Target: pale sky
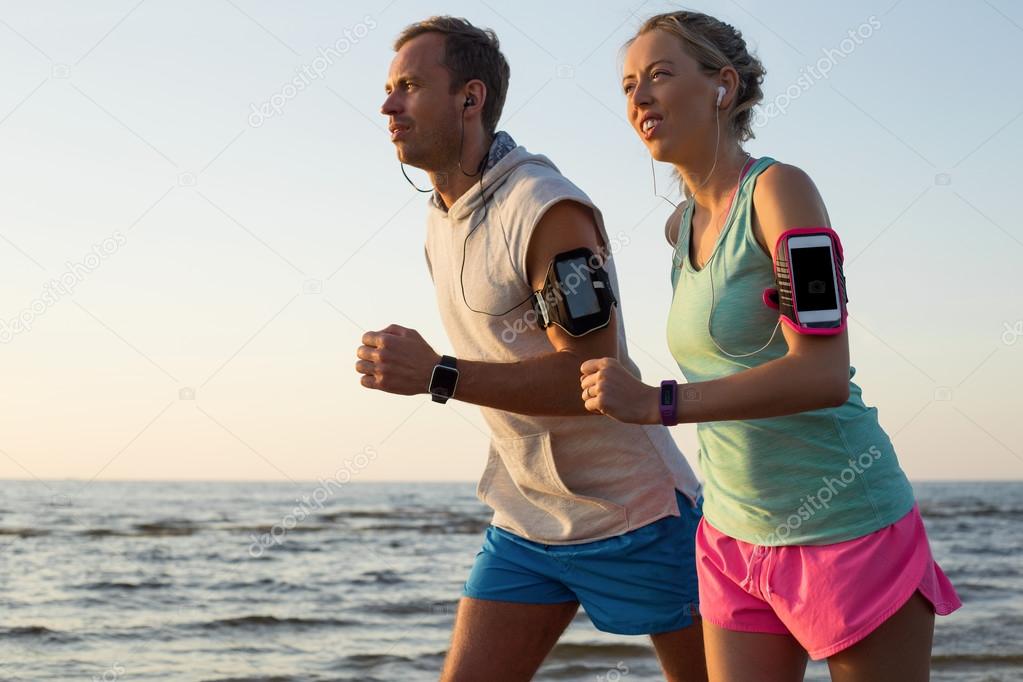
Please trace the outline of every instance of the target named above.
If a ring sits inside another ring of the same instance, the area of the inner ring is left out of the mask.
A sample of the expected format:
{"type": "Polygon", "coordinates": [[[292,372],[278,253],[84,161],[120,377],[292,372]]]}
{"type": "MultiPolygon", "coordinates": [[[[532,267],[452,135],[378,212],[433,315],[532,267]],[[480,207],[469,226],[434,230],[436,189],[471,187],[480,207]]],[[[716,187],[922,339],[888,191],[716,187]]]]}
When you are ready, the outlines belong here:
{"type": "MultiPolygon", "coordinates": [[[[455,14],[498,32],[513,74],[501,126],[531,151],[546,154],[603,209],[610,235],[629,234],[629,245],[616,255],[630,347],[649,384],[681,376],[666,347],[670,254],[661,234],[670,206],[653,196],[648,155],[625,122],[617,50],[645,17],[671,7],[665,3],[521,2],[316,2],[127,0],[123,2],[0,2],[0,265],[4,274],[0,298],[0,478],[317,480],[349,467],[355,480],[472,480],[483,470],[488,439],[477,407],[371,392],[360,387],[353,366],[361,332],[395,323],[419,329],[438,352],[450,352],[423,259],[426,202],[402,178],[379,111],[393,38],[407,24],[432,14],[455,14]],[[321,69],[300,92],[284,89],[291,78],[321,69]],[[271,99],[279,106],[269,118],[252,114],[271,99]],[[368,447],[376,454],[356,467],[354,457],[368,447]],[[326,66],[317,48],[336,49],[326,66]],[[74,290],[47,288],[62,277],[74,290]]],[[[852,356],[867,403],[877,406],[908,474],[915,479],[1019,479],[1023,473],[1023,288],[1019,277],[1023,238],[1018,212],[1023,96],[1012,73],[1023,34],[1023,9],[1005,0],[971,3],[912,0],[846,3],[711,1],[695,7],[737,25],[767,67],[765,108],[749,151],[802,166],[817,182],[846,248],[852,356]],[[826,79],[807,70],[821,59],[829,63],[826,79]]],[[[672,431],[695,467],[695,426],[672,431]]]]}

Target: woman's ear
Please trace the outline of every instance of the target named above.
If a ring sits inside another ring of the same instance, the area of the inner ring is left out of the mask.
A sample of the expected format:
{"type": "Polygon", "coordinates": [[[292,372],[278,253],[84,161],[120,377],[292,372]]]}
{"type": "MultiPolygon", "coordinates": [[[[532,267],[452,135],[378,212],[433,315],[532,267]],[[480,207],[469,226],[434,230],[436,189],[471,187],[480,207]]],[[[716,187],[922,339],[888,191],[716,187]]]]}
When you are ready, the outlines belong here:
{"type": "Polygon", "coordinates": [[[737,71],[732,67],[728,66],[721,69],[718,75],[718,82],[720,86],[725,88],[725,93],[719,105],[719,109],[726,110],[732,107],[737,101],[739,82],[739,77],[737,71]]]}

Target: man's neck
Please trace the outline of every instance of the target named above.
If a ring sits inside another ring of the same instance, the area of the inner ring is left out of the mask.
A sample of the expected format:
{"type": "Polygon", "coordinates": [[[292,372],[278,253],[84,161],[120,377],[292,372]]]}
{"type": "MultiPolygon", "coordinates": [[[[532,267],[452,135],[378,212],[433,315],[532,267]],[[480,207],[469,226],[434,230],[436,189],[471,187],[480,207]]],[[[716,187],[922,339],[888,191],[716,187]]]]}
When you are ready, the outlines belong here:
{"type": "Polygon", "coordinates": [[[480,177],[484,171],[484,164],[494,137],[481,132],[470,139],[466,139],[462,151],[462,156],[460,164],[458,159],[453,159],[446,169],[429,172],[431,180],[446,208],[449,208],[475,184],[480,181],[480,177]]]}

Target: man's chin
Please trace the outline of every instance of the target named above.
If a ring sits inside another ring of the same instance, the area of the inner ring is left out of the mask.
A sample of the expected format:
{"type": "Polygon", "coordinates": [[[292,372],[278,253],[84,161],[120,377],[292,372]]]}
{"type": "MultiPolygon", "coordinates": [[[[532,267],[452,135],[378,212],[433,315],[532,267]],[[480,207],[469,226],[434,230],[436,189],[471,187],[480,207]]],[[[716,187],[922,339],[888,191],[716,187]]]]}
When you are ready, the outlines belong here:
{"type": "Polygon", "coordinates": [[[400,143],[395,143],[396,149],[396,155],[399,161],[403,164],[417,168],[421,168],[422,159],[418,157],[418,155],[411,153],[407,146],[400,143]]]}
{"type": "Polygon", "coordinates": [[[398,156],[399,161],[406,166],[413,168],[426,173],[433,173],[433,165],[428,160],[416,155],[410,154],[403,150],[399,149],[398,156]]]}

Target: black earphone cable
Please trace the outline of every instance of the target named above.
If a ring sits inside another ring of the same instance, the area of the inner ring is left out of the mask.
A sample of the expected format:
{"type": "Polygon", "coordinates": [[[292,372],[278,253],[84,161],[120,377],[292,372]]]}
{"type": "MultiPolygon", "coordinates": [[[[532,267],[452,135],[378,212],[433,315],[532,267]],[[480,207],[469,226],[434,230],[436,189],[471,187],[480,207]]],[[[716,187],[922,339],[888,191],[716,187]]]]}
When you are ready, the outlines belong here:
{"type": "Polygon", "coordinates": [[[468,97],[463,108],[458,160],[459,170],[469,178],[479,174],[479,184],[481,197],[485,211],[479,221],[470,229],[463,242],[463,249],[459,279],[461,293],[464,305],[473,312],[494,317],[502,317],[525,304],[533,298],[535,294],[531,292],[529,296],[505,311],[497,313],[474,309],[467,301],[464,284],[464,272],[466,260],[468,238],[483,224],[487,217],[489,209],[483,181],[483,173],[489,154],[484,155],[475,173],[465,173],[461,165],[464,141],[464,118],[465,108],[475,103],[468,97]]]}
{"type": "Polygon", "coordinates": [[[409,177],[406,173],[404,163],[400,162],[401,171],[403,175],[407,181],[417,192],[424,193],[432,193],[434,190],[434,188],[424,189],[419,188],[409,177]]]}
{"type": "MultiPolygon", "coordinates": [[[[463,242],[462,259],[459,278],[461,293],[464,305],[471,311],[480,314],[496,317],[501,317],[520,307],[532,299],[535,294],[531,292],[529,296],[504,312],[494,313],[473,308],[467,301],[464,284],[464,273],[467,250],[467,243],[470,236],[481,226],[488,216],[489,208],[483,182],[483,175],[489,154],[484,155],[474,173],[466,173],[462,167],[461,160],[463,152],[465,127],[464,116],[466,108],[475,104],[474,97],[468,96],[464,104],[462,113],[459,149],[457,163],[459,170],[467,177],[479,176],[479,185],[481,198],[483,202],[484,211],[479,221],[470,229],[463,242]]],[[[434,192],[435,188],[421,189],[409,178],[405,170],[404,163],[400,163],[402,173],[406,180],[417,192],[424,193],[434,192]]]]}

